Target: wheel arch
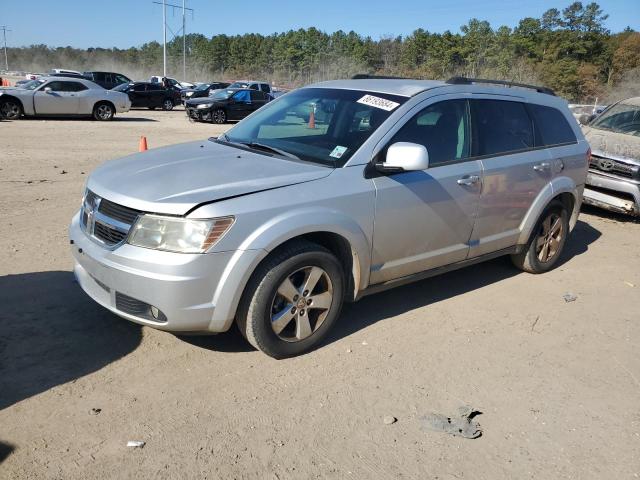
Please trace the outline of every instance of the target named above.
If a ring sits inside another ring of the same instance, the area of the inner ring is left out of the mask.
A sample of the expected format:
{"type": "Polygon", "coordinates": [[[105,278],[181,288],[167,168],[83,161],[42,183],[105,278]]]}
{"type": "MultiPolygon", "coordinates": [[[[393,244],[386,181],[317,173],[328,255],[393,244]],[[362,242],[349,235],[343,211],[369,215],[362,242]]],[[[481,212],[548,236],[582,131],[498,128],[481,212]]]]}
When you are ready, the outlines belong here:
{"type": "Polygon", "coordinates": [[[23,114],[25,114],[25,111],[24,104],[21,99],[13,95],[11,95],[3,94],[0,98],[0,104],[5,102],[6,100],[10,100],[14,101],[18,103],[21,109],[23,114]]]}
{"type": "Polygon", "coordinates": [[[107,104],[112,107],[114,111],[114,116],[116,112],[116,107],[114,103],[109,100],[103,99],[95,102],[92,109],[92,112],[94,112],[97,106],[98,106],[101,104],[107,104]]]}
{"type": "Polygon", "coordinates": [[[540,192],[532,204],[520,225],[520,235],[518,239],[518,245],[526,245],[540,216],[548,205],[555,200],[561,201],[568,211],[570,215],[570,230],[574,228],[577,221],[582,200],[582,193],[585,185],[577,186],[571,178],[567,177],[558,177],[546,185],[544,189],[540,192]]]}

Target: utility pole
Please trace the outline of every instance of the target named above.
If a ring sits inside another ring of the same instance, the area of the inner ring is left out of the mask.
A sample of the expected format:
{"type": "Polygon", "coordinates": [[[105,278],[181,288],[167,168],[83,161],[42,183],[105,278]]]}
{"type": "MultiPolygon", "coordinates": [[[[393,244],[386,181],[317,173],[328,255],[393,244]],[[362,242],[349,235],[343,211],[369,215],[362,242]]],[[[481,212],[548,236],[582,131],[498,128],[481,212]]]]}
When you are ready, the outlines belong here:
{"type": "Polygon", "coordinates": [[[2,25],[4,26],[0,26],[0,29],[2,29],[3,33],[4,48],[5,64],[5,71],[8,71],[8,60],[7,51],[6,32],[8,31],[12,31],[8,29],[6,25],[2,25]]]}
{"type": "Polygon", "coordinates": [[[151,3],[161,5],[163,10],[163,76],[167,76],[167,53],[166,49],[167,45],[167,29],[168,27],[175,41],[176,35],[171,28],[167,26],[166,9],[167,5],[172,8],[175,16],[175,9],[182,9],[182,26],[178,33],[182,32],[183,40],[183,76],[186,77],[186,11],[190,11],[193,19],[193,15],[194,9],[186,7],[186,0],[182,0],[182,6],[177,5],[165,2],[167,0],[157,1],[155,0],[151,3]]]}

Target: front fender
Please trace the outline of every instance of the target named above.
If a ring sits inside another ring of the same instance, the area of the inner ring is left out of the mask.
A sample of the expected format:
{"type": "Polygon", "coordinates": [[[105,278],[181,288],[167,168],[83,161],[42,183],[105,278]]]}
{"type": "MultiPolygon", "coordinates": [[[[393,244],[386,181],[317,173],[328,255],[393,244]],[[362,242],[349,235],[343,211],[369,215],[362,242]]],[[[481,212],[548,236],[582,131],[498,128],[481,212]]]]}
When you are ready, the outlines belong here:
{"type": "Polygon", "coordinates": [[[368,286],[370,266],[370,247],[365,234],[357,222],[341,212],[317,207],[309,207],[283,213],[264,222],[246,237],[223,272],[223,278],[214,294],[213,302],[216,306],[212,323],[229,327],[233,321],[240,299],[251,276],[260,263],[270,252],[291,239],[310,233],[327,232],[339,235],[348,241],[351,248],[353,263],[353,278],[356,291],[362,290],[368,286]],[[249,256],[246,252],[252,252],[249,256]]]}
{"type": "Polygon", "coordinates": [[[574,181],[569,177],[565,176],[561,176],[555,178],[545,186],[538,195],[520,224],[520,235],[518,239],[518,245],[526,245],[537,222],[547,205],[555,198],[564,193],[569,193],[573,196],[574,202],[573,208],[570,219],[570,228],[572,231],[577,222],[581,204],[584,185],[576,185],[574,181]]]}

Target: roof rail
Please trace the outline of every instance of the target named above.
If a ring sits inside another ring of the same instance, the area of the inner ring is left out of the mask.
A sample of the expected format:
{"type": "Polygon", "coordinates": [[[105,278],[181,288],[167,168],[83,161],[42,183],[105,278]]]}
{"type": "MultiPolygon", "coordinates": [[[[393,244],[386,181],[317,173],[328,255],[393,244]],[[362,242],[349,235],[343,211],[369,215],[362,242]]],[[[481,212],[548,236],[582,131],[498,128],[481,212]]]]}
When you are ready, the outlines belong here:
{"type": "Polygon", "coordinates": [[[507,81],[500,80],[482,79],[462,77],[453,77],[444,82],[448,84],[459,85],[468,85],[476,83],[485,84],[501,85],[509,87],[516,87],[532,89],[540,93],[551,95],[555,96],[555,92],[550,88],[526,84],[507,81]]]}
{"type": "Polygon", "coordinates": [[[390,76],[377,75],[363,74],[356,74],[350,78],[355,80],[362,79],[402,79],[406,80],[411,78],[406,77],[390,76]]]}

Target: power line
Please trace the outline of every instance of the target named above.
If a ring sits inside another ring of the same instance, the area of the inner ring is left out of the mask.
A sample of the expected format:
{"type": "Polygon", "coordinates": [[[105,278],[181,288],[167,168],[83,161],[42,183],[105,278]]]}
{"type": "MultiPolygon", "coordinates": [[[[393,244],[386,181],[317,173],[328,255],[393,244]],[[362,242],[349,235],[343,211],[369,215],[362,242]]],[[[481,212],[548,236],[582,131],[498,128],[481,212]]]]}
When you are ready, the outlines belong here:
{"type": "MultiPolygon", "coordinates": [[[[153,1],[154,4],[162,5],[163,11],[163,76],[166,77],[167,75],[166,32],[167,28],[168,28],[166,18],[166,6],[173,8],[174,15],[176,9],[182,10],[182,26],[178,33],[182,32],[183,42],[183,80],[186,80],[186,21],[185,17],[186,11],[190,11],[193,20],[194,9],[186,7],[185,2],[187,0],[182,0],[182,5],[168,4],[165,0],[160,1],[153,1]]],[[[174,40],[177,36],[169,26],[174,40]]]]}
{"type": "Polygon", "coordinates": [[[8,73],[8,59],[7,52],[6,33],[7,31],[11,32],[12,31],[8,29],[6,25],[2,25],[4,26],[0,26],[0,29],[2,29],[3,33],[4,48],[5,64],[5,69],[8,73]]]}

